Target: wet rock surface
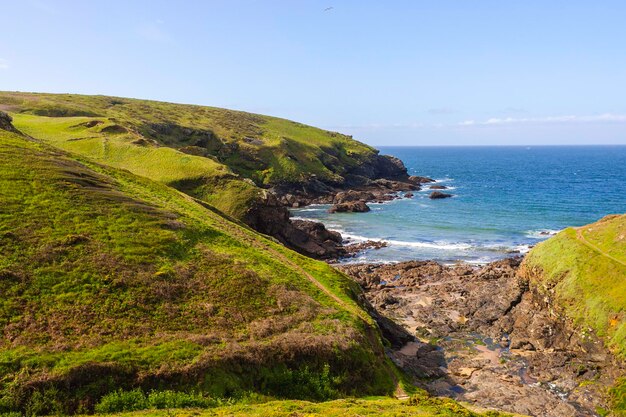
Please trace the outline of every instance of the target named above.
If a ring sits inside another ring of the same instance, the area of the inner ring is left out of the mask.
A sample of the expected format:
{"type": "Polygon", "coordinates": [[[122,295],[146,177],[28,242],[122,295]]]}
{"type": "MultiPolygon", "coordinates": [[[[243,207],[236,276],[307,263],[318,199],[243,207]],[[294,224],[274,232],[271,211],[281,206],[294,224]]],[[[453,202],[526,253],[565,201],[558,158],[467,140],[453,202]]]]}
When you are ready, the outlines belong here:
{"type": "Polygon", "coordinates": [[[354,212],[370,212],[370,207],[363,201],[355,201],[353,202],[349,202],[334,204],[328,211],[329,213],[354,212]]]}
{"type": "Polygon", "coordinates": [[[358,256],[361,253],[366,250],[372,249],[377,250],[382,248],[388,246],[388,243],[384,241],[374,240],[368,240],[363,242],[351,243],[348,241],[344,241],[344,248],[346,252],[345,258],[358,256]]]}
{"type": "Polygon", "coordinates": [[[440,199],[449,198],[453,196],[452,194],[440,192],[438,191],[434,191],[430,193],[429,198],[432,199],[440,199]]]}
{"type": "Polygon", "coordinates": [[[532,416],[555,417],[595,416],[597,407],[605,407],[605,393],[617,376],[624,374],[624,367],[604,347],[601,341],[588,331],[577,329],[560,315],[550,299],[536,292],[528,282],[517,277],[518,259],[507,259],[480,267],[464,264],[446,266],[430,261],[415,261],[386,265],[359,264],[339,266],[341,270],[352,277],[363,287],[367,301],[375,309],[383,334],[391,334],[395,341],[389,353],[393,360],[415,378],[415,382],[434,394],[452,397],[478,405],[532,416]],[[398,330],[384,320],[391,320],[405,329],[405,336],[398,336],[398,330]]]}

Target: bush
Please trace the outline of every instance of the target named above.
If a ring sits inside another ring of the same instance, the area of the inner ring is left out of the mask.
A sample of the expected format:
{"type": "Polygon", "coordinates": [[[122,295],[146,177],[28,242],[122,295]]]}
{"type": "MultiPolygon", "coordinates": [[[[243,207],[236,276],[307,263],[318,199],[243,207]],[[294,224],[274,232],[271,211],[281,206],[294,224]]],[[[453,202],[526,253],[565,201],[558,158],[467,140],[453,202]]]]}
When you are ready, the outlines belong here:
{"type": "Polygon", "coordinates": [[[105,395],[95,407],[95,413],[110,413],[131,411],[135,411],[149,408],[149,406],[147,398],[141,389],[137,389],[130,391],[119,390],[105,395]]]}
{"type": "Polygon", "coordinates": [[[293,370],[287,368],[276,374],[271,375],[266,385],[267,392],[280,397],[304,399],[317,401],[330,400],[338,397],[338,392],[335,387],[338,385],[339,379],[331,377],[330,371],[330,367],[327,363],[321,371],[317,371],[311,370],[307,365],[303,368],[293,370]]]}
{"type": "Polygon", "coordinates": [[[189,393],[167,390],[163,391],[154,391],[150,392],[147,399],[150,408],[162,409],[173,408],[207,408],[217,405],[216,401],[201,394],[189,393]]]}
{"type": "Polygon", "coordinates": [[[56,414],[63,414],[64,410],[62,397],[59,392],[59,391],[53,388],[49,388],[41,391],[35,391],[31,396],[27,403],[24,411],[26,416],[34,416],[56,414]]]}

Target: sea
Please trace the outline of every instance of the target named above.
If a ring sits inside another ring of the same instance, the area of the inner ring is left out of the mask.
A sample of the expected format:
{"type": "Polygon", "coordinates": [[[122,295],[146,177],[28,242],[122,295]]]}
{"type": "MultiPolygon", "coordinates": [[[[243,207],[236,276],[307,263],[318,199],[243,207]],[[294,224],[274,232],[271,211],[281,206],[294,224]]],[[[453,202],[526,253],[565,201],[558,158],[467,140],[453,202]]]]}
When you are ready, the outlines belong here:
{"type": "Polygon", "coordinates": [[[396,156],[404,162],[410,175],[428,176],[448,188],[442,192],[453,194],[452,198],[434,200],[428,199],[431,184],[427,184],[411,198],[403,198],[379,204],[368,203],[372,211],[365,213],[328,213],[329,205],[314,205],[292,210],[292,217],[320,221],[329,229],[340,232],[348,244],[369,240],[384,241],[388,245],[380,249],[370,249],[341,262],[365,262],[386,263],[410,260],[435,260],[449,265],[460,261],[479,264],[526,253],[532,246],[565,228],[594,222],[606,215],[626,212],[626,146],[525,146],[499,147],[381,147],[381,153],[396,156]]]}

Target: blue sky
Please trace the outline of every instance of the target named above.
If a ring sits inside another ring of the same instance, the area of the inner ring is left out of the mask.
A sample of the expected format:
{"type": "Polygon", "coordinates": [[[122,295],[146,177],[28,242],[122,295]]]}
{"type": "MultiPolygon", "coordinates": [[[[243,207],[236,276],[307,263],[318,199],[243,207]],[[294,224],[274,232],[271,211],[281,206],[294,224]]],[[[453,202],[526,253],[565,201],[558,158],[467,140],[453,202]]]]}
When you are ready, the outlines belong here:
{"type": "Polygon", "coordinates": [[[575,144],[626,144],[626,1],[501,1],[463,0],[399,1],[329,0],[237,1],[77,1],[23,0],[0,2],[3,18],[0,27],[0,90],[59,92],[114,95],[218,106],[275,115],[350,134],[372,145],[575,144]]]}

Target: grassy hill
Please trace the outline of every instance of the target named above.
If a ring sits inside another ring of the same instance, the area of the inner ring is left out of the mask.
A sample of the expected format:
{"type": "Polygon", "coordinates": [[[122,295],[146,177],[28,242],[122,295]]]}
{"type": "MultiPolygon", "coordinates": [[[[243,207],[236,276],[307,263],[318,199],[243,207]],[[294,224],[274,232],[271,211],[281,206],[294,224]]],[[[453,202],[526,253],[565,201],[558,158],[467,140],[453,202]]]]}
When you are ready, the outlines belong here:
{"type": "MultiPolygon", "coordinates": [[[[0,129],[0,327],[0,412],[18,410],[32,414],[89,411],[105,393],[121,388],[193,390],[216,397],[236,396],[248,391],[281,397],[321,399],[344,395],[391,394],[395,388],[395,376],[383,353],[380,337],[375,325],[353,300],[359,289],[350,280],[327,265],[299,255],[241,225],[228,220],[210,206],[172,188],[119,169],[108,167],[14,132],[0,129]]],[[[221,175],[222,167],[190,158],[190,164],[198,169],[212,169],[221,175]]],[[[163,148],[164,161],[174,151],[163,148]]]]}
{"type": "MultiPolygon", "coordinates": [[[[162,183],[96,161],[93,143],[118,147],[117,155],[124,155],[124,143],[102,139],[109,122],[85,124],[81,116],[30,122],[25,114],[21,120],[33,137],[54,130],[58,148],[15,130],[5,115],[0,114],[0,323],[0,416],[111,412],[129,410],[197,407],[176,412],[198,415],[291,415],[295,412],[330,415],[404,415],[497,416],[498,412],[474,413],[451,400],[435,399],[419,393],[407,401],[379,398],[318,403],[267,400],[278,399],[326,400],[348,396],[390,395],[404,390],[398,386],[402,377],[386,357],[378,328],[356,301],[360,290],[354,282],[324,263],[301,256],[225,216],[210,205],[164,184],[177,174],[162,170],[162,183]],[[64,144],[76,140],[90,150],[74,154],[64,144]],[[85,130],[97,127],[92,138],[84,139],[85,130]]],[[[217,176],[233,174],[217,163],[189,158],[190,170],[210,170],[217,176]]],[[[175,151],[157,146],[157,152],[145,158],[133,148],[131,159],[140,165],[153,163],[152,157],[162,152],[163,167],[175,151]]]]}
{"type": "Polygon", "coordinates": [[[0,92],[0,109],[12,114],[17,127],[26,133],[58,146],[149,178],[174,186],[209,202],[228,214],[241,218],[258,195],[259,188],[287,184],[307,183],[313,179],[332,184],[340,184],[346,181],[346,174],[376,160],[378,151],[345,135],[278,118],[217,108],[102,96],[0,92]]]}
{"type": "MultiPolygon", "coordinates": [[[[619,356],[626,359],[626,215],[614,215],[606,217],[595,223],[577,228],[569,228],[533,248],[526,257],[522,265],[521,274],[542,292],[547,295],[557,308],[570,318],[582,329],[590,328],[605,340],[610,348],[619,356]]],[[[619,415],[626,415],[626,379],[619,382],[612,392],[615,408],[621,410],[619,415]]]]}

